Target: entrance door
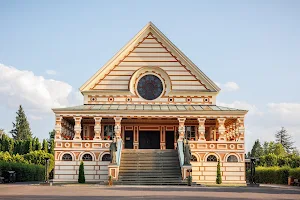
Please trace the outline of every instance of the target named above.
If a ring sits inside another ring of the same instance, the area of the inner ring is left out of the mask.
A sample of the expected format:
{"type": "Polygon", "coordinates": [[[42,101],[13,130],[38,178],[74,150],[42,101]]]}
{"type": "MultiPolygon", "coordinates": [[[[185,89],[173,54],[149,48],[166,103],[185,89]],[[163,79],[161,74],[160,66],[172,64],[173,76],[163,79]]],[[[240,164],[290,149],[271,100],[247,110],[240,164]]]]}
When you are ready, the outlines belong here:
{"type": "Polygon", "coordinates": [[[160,131],[139,131],[139,149],[160,149],[160,131]]]}
{"type": "Polygon", "coordinates": [[[125,131],[125,149],[133,149],[133,131],[125,131]]]}
{"type": "Polygon", "coordinates": [[[174,131],[166,131],[166,149],[174,149],[174,131]]]}

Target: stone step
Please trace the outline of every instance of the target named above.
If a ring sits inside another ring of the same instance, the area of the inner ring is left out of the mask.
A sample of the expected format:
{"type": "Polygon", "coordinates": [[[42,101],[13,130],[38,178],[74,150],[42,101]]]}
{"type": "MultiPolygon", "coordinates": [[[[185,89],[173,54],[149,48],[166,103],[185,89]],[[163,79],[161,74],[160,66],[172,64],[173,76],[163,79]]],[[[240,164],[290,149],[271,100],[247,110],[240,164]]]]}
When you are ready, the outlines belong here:
{"type": "Polygon", "coordinates": [[[122,165],[119,169],[120,173],[122,171],[128,171],[132,170],[139,171],[146,171],[153,170],[151,171],[158,170],[180,170],[180,167],[175,166],[159,167],[150,167],[144,166],[138,167],[134,166],[130,167],[122,167],[122,165]]]}

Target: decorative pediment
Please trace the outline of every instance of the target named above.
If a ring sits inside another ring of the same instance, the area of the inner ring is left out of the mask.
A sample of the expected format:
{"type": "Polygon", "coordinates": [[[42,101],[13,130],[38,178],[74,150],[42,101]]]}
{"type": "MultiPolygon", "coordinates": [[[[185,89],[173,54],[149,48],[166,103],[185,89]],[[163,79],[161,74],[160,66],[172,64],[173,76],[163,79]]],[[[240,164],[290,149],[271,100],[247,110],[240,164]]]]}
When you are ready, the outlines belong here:
{"type": "Polygon", "coordinates": [[[213,82],[196,66],[173,44],[150,22],[124,47],[105,65],[90,79],[80,88],[81,92],[90,91],[132,91],[135,83],[132,81],[140,71],[148,71],[150,73],[159,73],[168,78],[168,92],[173,91],[190,91],[217,92],[220,90],[217,85],[213,82]]]}

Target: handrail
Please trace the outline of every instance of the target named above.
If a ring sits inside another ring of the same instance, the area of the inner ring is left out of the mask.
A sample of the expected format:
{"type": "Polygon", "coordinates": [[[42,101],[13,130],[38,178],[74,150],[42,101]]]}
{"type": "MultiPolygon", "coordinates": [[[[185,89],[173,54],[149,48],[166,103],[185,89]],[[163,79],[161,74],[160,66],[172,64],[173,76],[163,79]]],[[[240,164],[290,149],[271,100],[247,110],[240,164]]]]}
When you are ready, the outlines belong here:
{"type": "Polygon", "coordinates": [[[183,141],[182,140],[178,140],[177,143],[177,147],[179,159],[180,164],[181,168],[184,164],[184,158],[183,145],[183,141]]]}
{"type": "Polygon", "coordinates": [[[117,140],[117,151],[116,155],[117,157],[116,156],[117,165],[120,166],[121,159],[122,149],[122,139],[121,138],[117,140]]]}

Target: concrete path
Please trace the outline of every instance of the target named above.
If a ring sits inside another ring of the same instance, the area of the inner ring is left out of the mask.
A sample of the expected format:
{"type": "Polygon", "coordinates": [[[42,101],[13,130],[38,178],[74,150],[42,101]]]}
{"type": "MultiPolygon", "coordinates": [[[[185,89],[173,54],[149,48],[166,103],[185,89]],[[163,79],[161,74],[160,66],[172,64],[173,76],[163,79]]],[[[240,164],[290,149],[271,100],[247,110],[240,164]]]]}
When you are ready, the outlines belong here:
{"type": "Polygon", "coordinates": [[[0,184],[0,199],[15,200],[15,199],[26,200],[85,200],[85,199],[92,200],[100,199],[103,200],[120,199],[118,200],[138,199],[136,200],[144,199],[148,200],[153,199],[184,200],[194,199],[209,200],[218,200],[223,199],[227,200],[248,199],[276,199],[280,200],[287,199],[300,199],[300,188],[292,187],[288,188],[276,187],[269,187],[265,186],[257,188],[241,187],[198,187],[176,186],[113,186],[113,187],[94,185],[84,185],[80,186],[76,185],[72,186],[41,186],[21,184],[0,184]]]}

